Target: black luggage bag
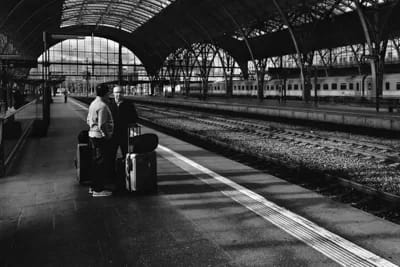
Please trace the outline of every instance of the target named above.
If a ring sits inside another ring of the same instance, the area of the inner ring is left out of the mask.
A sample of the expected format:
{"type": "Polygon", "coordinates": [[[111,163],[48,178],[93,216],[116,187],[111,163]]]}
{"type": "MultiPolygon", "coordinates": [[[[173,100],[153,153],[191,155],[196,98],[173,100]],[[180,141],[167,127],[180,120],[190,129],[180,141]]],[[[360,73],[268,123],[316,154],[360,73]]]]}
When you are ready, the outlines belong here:
{"type": "Polygon", "coordinates": [[[135,136],[129,138],[128,144],[128,152],[138,154],[151,152],[155,150],[157,148],[158,144],[158,136],[152,133],[148,133],[144,134],[135,136]]]}
{"type": "Polygon", "coordinates": [[[76,178],[79,183],[82,184],[90,183],[91,181],[90,175],[91,157],[91,151],[89,141],[88,132],[89,131],[85,130],[79,133],[78,137],[77,152],[75,161],[75,165],[77,172],[76,178]]]}

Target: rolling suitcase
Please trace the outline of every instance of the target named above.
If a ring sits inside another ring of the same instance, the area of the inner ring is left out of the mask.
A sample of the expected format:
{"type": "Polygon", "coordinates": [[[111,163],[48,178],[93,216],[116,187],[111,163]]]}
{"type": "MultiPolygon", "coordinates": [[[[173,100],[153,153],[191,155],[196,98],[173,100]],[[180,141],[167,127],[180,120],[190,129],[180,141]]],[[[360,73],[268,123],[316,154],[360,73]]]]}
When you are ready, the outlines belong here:
{"type": "Polygon", "coordinates": [[[126,188],[129,192],[150,193],[157,193],[157,172],[156,151],[151,152],[138,154],[132,153],[127,153],[125,163],[126,165],[126,188]]]}
{"type": "Polygon", "coordinates": [[[77,173],[77,181],[81,184],[83,184],[91,181],[90,176],[91,155],[91,150],[90,152],[89,144],[79,143],[78,142],[77,149],[77,153],[75,162],[77,173]]]}
{"type": "Polygon", "coordinates": [[[158,144],[158,139],[150,138],[143,138],[144,135],[141,135],[141,129],[139,125],[133,124],[128,127],[128,152],[125,158],[126,184],[126,188],[129,192],[150,193],[157,193],[157,170],[156,153],[154,150],[158,144]],[[138,143],[145,143],[140,145],[151,150],[140,149],[146,153],[136,153],[135,148],[138,149],[138,143]],[[151,144],[145,144],[149,142],[151,144]]]}
{"type": "Polygon", "coordinates": [[[77,181],[81,184],[83,184],[91,181],[90,176],[91,156],[91,152],[89,144],[89,141],[88,130],[82,130],[78,135],[78,139],[77,152],[75,161],[75,165],[77,172],[77,177],[76,175],[77,181]]]}

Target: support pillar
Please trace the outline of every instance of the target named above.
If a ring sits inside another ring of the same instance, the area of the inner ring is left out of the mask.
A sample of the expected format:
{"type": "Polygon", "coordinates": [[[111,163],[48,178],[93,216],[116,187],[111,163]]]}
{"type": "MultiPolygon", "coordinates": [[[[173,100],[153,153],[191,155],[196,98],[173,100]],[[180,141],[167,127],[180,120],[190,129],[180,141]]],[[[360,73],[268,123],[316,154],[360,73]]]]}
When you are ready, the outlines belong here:
{"type": "MultiPolygon", "coordinates": [[[[5,67],[1,63],[0,76],[0,111],[1,117],[5,114],[6,110],[6,104],[4,100],[4,88],[6,84],[7,76],[5,67]]],[[[0,118],[0,177],[3,177],[5,174],[5,165],[4,152],[3,131],[3,126],[4,122],[3,118],[2,118],[0,118]]]]}
{"type": "Polygon", "coordinates": [[[150,83],[150,95],[154,96],[160,94],[162,94],[162,90],[163,86],[162,79],[159,74],[154,74],[156,75],[149,75],[150,83]]]}
{"type": "Polygon", "coordinates": [[[308,52],[310,53],[305,53],[302,60],[305,71],[304,72],[304,93],[303,91],[304,100],[308,103],[311,99],[312,81],[311,81],[313,76],[314,76],[313,68],[313,64],[314,52],[308,52]]]}
{"type": "Polygon", "coordinates": [[[5,114],[7,109],[6,93],[7,79],[7,72],[5,66],[2,65],[1,69],[0,70],[0,114],[5,114]]]}
{"type": "Polygon", "coordinates": [[[122,66],[122,47],[121,43],[119,43],[118,56],[118,85],[121,86],[122,86],[123,80],[123,75],[122,71],[123,73],[122,66]]]}
{"type": "Polygon", "coordinates": [[[170,57],[167,61],[167,71],[169,78],[171,89],[171,93],[170,97],[174,97],[175,93],[175,88],[177,84],[177,82],[179,71],[179,66],[177,63],[177,55],[175,54],[174,53],[171,59],[170,57]]]}
{"type": "Polygon", "coordinates": [[[239,64],[239,65],[242,72],[243,77],[244,79],[248,79],[249,77],[249,73],[247,61],[242,61],[237,63],[239,64]]]}
{"type": "Polygon", "coordinates": [[[220,59],[222,68],[223,68],[224,76],[225,83],[226,95],[227,98],[231,98],[233,95],[233,77],[234,73],[235,63],[234,59],[224,51],[222,52],[224,53],[222,56],[220,50],[217,50],[217,54],[220,59]]]}
{"type": "Polygon", "coordinates": [[[150,95],[154,96],[155,94],[157,85],[158,75],[151,75],[149,76],[150,82],[150,95]]]}
{"type": "Polygon", "coordinates": [[[200,75],[202,83],[202,87],[201,85],[202,91],[201,98],[205,100],[208,96],[208,83],[210,71],[212,67],[212,64],[214,60],[217,53],[212,46],[211,46],[207,44],[202,44],[200,50],[201,61],[199,63],[200,71],[200,75]],[[209,61],[209,54],[212,50],[212,56],[209,61]]]}
{"type": "Polygon", "coordinates": [[[185,77],[184,80],[184,84],[185,96],[188,97],[190,96],[190,78],[185,77]]]}
{"type": "Polygon", "coordinates": [[[379,95],[377,86],[380,87],[377,83],[376,61],[376,56],[375,52],[373,45],[373,40],[367,24],[367,19],[363,11],[362,10],[358,0],[355,1],[356,6],[356,10],[359,16],[360,20],[364,33],[368,47],[369,53],[368,59],[369,59],[371,70],[371,76],[372,82],[371,95],[368,97],[372,98],[374,94],[375,95],[376,105],[376,111],[379,112],[380,106],[379,95]]]}
{"type": "MultiPolygon", "coordinates": [[[[259,72],[257,68],[257,64],[255,59],[254,54],[247,37],[239,23],[236,20],[232,14],[223,6],[220,7],[223,9],[227,16],[229,16],[232,21],[236,26],[238,30],[241,34],[250,55],[251,60],[253,63],[255,69],[257,85],[258,85],[258,90],[260,90],[259,85],[259,81],[260,77],[259,76],[259,72]]],[[[263,93],[258,92],[258,99],[259,101],[263,101],[263,93]]],[[[247,79],[248,79],[248,70],[247,68],[247,73],[243,73],[244,78],[247,79]]],[[[246,66],[248,65],[246,64],[245,64],[246,66]]]]}
{"type": "Polygon", "coordinates": [[[392,15],[392,11],[399,5],[400,1],[396,1],[393,6],[382,11],[371,10],[372,14],[367,15],[366,11],[361,7],[359,0],[353,2],[355,2],[357,14],[359,15],[360,20],[364,33],[369,52],[370,53],[366,57],[370,62],[372,81],[371,95],[368,96],[372,99],[375,97],[376,107],[376,111],[379,112],[382,95],[385,57],[388,39],[386,29],[388,22],[392,15]]]}
{"type": "Polygon", "coordinates": [[[185,96],[188,97],[190,96],[190,83],[195,65],[196,61],[195,60],[191,60],[191,55],[195,56],[196,58],[196,54],[191,47],[187,49],[184,49],[181,53],[180,68],[183,75],[184,87],[185,96]]]}
{"type": "Polygon", "coordinates": [[[50,122],[50,100],[51,96],[50,89],[48,84],[49,72],[48,74],[49,59],[48,55],[49,53],[47,47],[47,33],[43,31],[44,55],[43,53],[42,63],[44,80],[42,94],[42,101],[43,105],[42,116],[44,124],[48,127],[48,126],[50,122]]]}
{"type": "Polygon", "coordinates": [[[6,170],[5,167],[4,148],[3,136],[4,122],[3,118],[0,118],[0,177],[4,177],[5,175],[6,170]]]}
{"type": "Polygon", "coordinates": [[[316,67],[314,67],[314,106],[317,107],[318,105],[318,90],[317,86],[318,82],[318,71],[316,67]]]}
{"type": "Polygon", "coordinates": [[[266,70],[268,59],[261,59],[257,61],[257,67],[256,65],[257,73],[257,78],[258,76],[257,83],[257,97],[259,100],[264,99],[264,86],[265,80],[266,70]]]}
{"type": "Polygon", "coordinates": [[[302,57],[302,53],[300,48],[299,43],[291,24],[290,23],[286,15],[281,8],[277,0],[273,0],[273,3],[278,11],[284,23],[288,28],[288,30],[294,45],[296,51],[297,57],[296,56],[298,66],[300,70],[300,77],[303,93],[303,99],[307,104],[309,100],[310,91],[309,85],[306,85],[305,79],[304,76],[304,63],[302,57]]]}

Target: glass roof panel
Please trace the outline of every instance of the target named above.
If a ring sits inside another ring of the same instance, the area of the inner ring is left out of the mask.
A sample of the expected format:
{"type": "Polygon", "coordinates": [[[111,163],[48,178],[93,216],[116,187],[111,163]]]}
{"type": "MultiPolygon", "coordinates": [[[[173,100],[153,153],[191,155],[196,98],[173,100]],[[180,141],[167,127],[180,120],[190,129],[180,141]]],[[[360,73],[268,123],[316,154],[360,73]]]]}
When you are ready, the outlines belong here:
{"type": "Polygon", "coordinates": [[[176,0],[64,0],[62,12],[61,24],[60,28],[69,26],[80,25],[108,26],[120,29],[131,33],[176,0]]]}

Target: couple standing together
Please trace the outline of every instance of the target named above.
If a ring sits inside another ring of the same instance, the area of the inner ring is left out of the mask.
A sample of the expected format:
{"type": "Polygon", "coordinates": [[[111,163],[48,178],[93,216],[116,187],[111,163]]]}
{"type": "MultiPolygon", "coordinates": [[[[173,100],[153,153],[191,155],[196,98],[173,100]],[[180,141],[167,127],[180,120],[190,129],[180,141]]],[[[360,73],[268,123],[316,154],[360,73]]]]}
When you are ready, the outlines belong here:
{"type": "Polygon", "coordinates": [[[89,190],[93,197],[100,197],[113,195],[111,191],[106,190],[104,186],[108,178],[112,177],[117,186],[121,183],[117,181],[115,166],[116,155],[119,146],[123,155],[127,154],[128,144],[128,125],[136,123],[138,118],[134,104],[124,101],[122,88],[119,85],[113,88],[114,99],[108,100],[108,87],[105,85],[101,85],[96,88],[96,98],[90,103],[87,119],[87,123],[89,126],[89,137],[92,150],[92,186],[89,190]]]}

